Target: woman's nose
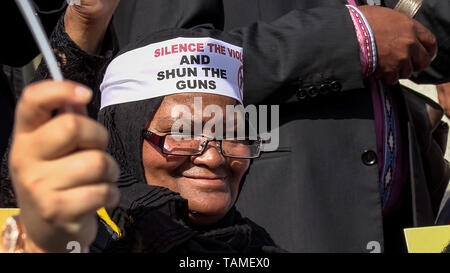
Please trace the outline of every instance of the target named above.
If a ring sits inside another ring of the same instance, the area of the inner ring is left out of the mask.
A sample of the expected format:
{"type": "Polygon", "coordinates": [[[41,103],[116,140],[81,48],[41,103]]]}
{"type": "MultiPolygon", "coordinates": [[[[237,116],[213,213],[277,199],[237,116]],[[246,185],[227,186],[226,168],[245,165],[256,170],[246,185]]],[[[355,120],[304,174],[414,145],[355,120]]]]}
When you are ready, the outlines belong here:
{"type": "Polygon", "coordinates": [[[214,169],[219,167],[223,164],[225,163],[225,159],[221,152],[217,142],[215,141],[210,141],[202,154],[198,156],[192,156],[191,159],[194,164],[199,165],[204,165],[211,169],[214,169]]]}

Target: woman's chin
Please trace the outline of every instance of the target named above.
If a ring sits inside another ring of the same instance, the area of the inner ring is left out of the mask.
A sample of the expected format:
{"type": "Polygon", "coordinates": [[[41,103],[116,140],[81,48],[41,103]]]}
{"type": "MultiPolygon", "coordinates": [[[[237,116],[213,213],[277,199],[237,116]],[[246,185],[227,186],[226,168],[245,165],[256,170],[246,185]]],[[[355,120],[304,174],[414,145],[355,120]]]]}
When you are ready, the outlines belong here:
{"type": "Polygon", "coordinates": [[[189,205],[189,217],[192,224],[197,225],[205,226],[214,224],[223,218],[227,214],[231,207],[232,201],[228,198],[224,199],[219,197],[215,199],[213,198],[207,202],[191,202],[191,199],[188,199],[189,205]]]}
{"type": "Polygon", "coordinates": [[[234,204],[238,191],[231,186],[234,185],[227,180],[221,182],[215,181],[200,181],[192,179],[186,179],[184,178],[178,181],[175,191],[179,193],[184,199],[188,200],[189,212],[190,210],[189,216],[191,223],[195,225],[210,225],[216,223],[225,216],[234,204]]]}
{"type": "Polygon", "coordinates": [[[189,214],[189,222],[194,226],[204,227],[208,226],[213,225],[222,219],[226,214],[219,214],[209,215],[194,211],[190,211],[189,214]]]}

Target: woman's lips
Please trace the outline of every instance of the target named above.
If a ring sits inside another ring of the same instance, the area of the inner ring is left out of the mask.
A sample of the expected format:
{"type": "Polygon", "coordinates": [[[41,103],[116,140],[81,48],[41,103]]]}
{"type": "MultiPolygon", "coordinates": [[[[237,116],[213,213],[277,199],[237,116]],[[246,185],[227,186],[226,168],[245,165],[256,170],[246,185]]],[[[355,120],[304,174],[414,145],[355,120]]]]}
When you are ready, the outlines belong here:
{"type": "Polygon", "coordinates": [[[210,180],[217,180],[224,179],[227,177],[213,176],[208,176],[204,175],[206,176],[196,175],[183,175],[184,177],[192,179],[210,180]]]}
{"type": "Polygon", "coordinates": [[[183,175],[183,178],[188,180],[190,182],[202,187],[213,188],[222,188],[226,186],[226,178],[228,177],[223,177],[203,176],[191,176],[183,175]]]}

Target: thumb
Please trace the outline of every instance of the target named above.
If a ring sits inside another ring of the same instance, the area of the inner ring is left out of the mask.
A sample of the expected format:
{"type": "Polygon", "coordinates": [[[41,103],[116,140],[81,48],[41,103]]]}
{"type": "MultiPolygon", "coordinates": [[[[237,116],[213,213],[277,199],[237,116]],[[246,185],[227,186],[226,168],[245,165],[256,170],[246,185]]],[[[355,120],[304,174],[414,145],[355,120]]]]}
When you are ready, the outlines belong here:
{"type": "Polygon", "coordinates": [[[63,108],[69,106],[78,107],[88,104],[92,97],[92,91],[86,87],[76,83],[68,81],[59,82],[53,81],[43,81],[29,86],[25,89],[18,103],[15,116],[15,132],[29,132],[34,130],[46,122],[51,119],[54,110],[63,108]]]}

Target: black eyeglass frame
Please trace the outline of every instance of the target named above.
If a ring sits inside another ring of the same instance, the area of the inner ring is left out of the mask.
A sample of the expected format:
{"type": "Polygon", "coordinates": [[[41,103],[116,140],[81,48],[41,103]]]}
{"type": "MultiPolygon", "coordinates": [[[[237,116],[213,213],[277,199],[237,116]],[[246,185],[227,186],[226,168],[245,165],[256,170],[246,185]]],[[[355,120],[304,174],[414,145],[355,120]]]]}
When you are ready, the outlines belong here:
{"type": "MultiPolygon", "coordinates": [[[[141,132],[143,133],[143,138],[148,141],[156,145],[160,148],[162,153],[166,155],[181,156],[198,156],[204,153],[204,152],[210,141],[216,141],[216,146],[221,154],[225,157],[231,158],[242,159],[255,159],[261,157],[261,147],[262,141],[259,137],[255,140],[258,144],[258,154],[254,156],[242,157],[224,154],[222,147],[222,140],[218,140],[213,138],[209,138],[203,135],[199,136],[207,140],[201,144],[202,150],[194,154],[185,155],[175,154],[167,152],[164,148],[165,138],[170,135],[174,135],[176,134],[171,134],[159,135],[145,129],[141,132]]],[[[179,136],[183,136],[181,133],[179,136]]]]}

